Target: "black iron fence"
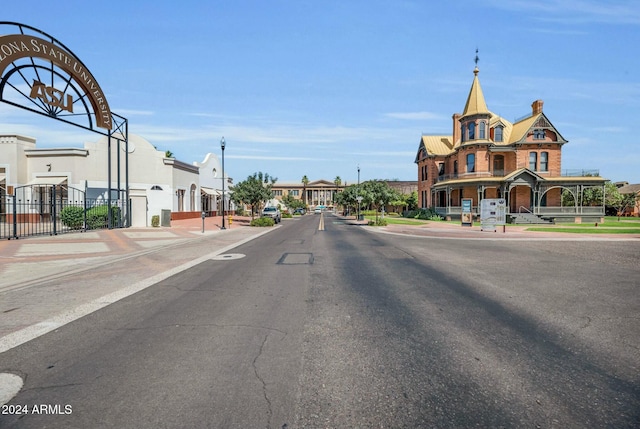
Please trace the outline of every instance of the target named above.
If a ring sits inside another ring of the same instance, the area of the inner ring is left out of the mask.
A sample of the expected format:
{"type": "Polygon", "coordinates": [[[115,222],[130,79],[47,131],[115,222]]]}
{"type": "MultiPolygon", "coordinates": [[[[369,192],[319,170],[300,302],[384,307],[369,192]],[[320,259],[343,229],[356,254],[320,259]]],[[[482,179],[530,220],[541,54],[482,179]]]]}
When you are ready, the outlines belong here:
{"type": "Polygon", "coordinates": [[[109,228],[126,227],[126,209],[123,198],[112,199],[110,207],[106,198],[86,198],[86,192],[77,189],[60,185],[27,185],[14,188],[12,195],[7,194],[4,189],[0,187],[0,239],[8,239],[39,235],[54,235],[72,232],[109,228]]]}

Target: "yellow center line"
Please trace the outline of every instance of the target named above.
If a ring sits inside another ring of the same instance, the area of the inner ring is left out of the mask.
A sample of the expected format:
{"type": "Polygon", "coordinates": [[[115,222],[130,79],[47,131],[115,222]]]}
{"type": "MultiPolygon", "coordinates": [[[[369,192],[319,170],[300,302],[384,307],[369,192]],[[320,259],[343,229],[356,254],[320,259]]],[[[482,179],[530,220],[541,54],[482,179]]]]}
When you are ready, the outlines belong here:
{"type": "Polygon", "coordinates": [[[320,220],[318,229],[319,231],[323,231],[325,230],[324,221],[323,213],[321,212],[320,220]]]}

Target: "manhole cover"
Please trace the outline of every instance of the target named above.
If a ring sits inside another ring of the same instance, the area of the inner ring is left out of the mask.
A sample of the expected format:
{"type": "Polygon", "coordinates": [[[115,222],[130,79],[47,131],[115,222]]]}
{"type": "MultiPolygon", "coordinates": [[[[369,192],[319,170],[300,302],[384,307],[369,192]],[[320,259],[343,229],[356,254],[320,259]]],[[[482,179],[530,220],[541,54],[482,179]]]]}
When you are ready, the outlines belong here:
{"type": "Polygon", "coordinates": [[[237,253],[238,254],[223,254],[215,256],[210,259],[214,260],[228,260],[239,259],[245,257],[245,256],[246,255],[237,253]]]}
{"type": "Polygon", "coordinates": [[[285,265],[294,265],[313,264],[314,259],[312,253],[284,253],[280,259],[276,264],[285,265]]]}

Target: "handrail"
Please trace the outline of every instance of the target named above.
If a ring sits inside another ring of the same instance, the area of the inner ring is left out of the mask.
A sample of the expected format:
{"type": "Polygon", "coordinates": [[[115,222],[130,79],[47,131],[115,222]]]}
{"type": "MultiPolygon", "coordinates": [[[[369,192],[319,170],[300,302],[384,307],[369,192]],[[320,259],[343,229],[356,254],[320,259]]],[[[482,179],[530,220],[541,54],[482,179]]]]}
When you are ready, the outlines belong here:
{"type": "Polygon", "coordinates": [[[520,206],[518,212],[521,213],[523,212],[523,210],[531,214],[533,213],[530,210],[523,206],[520,206]]]}

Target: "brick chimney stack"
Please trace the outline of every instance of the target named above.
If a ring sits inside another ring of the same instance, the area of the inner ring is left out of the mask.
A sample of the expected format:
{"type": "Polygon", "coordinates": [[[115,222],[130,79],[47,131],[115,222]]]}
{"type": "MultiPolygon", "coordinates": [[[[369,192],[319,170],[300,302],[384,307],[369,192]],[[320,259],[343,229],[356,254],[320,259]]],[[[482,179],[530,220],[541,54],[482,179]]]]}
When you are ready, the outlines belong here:
{"type": "Polygon", "coordinates": [[[537,100],[532,103],[532,115],[536,115],[543,112],[543,105],[544,104],[543,100],[537,100]]]}
{"type": "Polygon", "coordinates": [[[457,113],[456,113],[452,116],[453,122],[453,140],[452,144],[454,144],[461,139],[461,128],[459,118],[460,120],[461,115],[457,113]]]}

